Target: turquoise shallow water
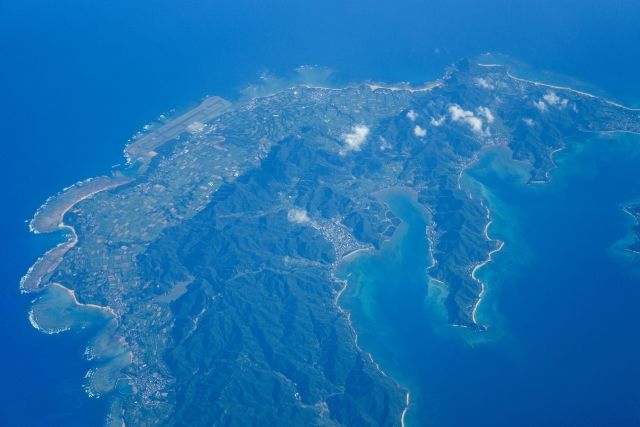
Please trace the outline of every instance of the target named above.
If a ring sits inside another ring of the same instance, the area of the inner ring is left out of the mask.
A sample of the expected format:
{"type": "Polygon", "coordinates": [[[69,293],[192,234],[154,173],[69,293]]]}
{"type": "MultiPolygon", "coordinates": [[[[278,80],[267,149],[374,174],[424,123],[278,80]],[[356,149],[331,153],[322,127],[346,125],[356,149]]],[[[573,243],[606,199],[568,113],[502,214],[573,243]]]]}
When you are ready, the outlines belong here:
{"type": "Polygon", "coordinates": [[[488,284],[488,291],[478,311],[479,320],[491,327],[486,334],[446,326],[439,300],[442,293],[436,284],[427,284],[425,276],[429,262],[424,235],[425,218],[405,194],[390,198],[392,208],[404,222],[404,227],[378,255],[362,255],[347,266],[343,274],[350,274],[350,285],[341,302],[351,313],[362,346],[373,353],[384,369],[395,375],[412,393],[412,406],[407,415],[407,425],[457,426],[470,425],[512,426],[628,426],[640,424],[640,389],[636,386],[640,373],[640,338],[637,302],[640,296],[640,259],[621,253],[619,241],[630,233],[631,219],[621,211],[623,203],[640,195],[640,138],[622,137],[578,142],[558,157],[559,170],[554,171],[552,184],[541,186],[523,186],[525,166],[506,162],[504,151],[489,152],[467,175],[467,183],[487,198],[495,216],[489,234],[506,242],[503,250],[477,274],[488,284]]]}

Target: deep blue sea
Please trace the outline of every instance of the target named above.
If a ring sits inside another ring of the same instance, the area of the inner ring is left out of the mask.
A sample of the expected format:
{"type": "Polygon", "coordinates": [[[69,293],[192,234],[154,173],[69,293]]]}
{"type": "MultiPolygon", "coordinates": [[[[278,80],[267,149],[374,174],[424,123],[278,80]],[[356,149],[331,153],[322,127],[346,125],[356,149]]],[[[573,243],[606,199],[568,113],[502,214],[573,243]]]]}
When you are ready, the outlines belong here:
{"type": "MultiPolygon", "coordinates": [[[[35,258],[55,241],[55,236],[30,236],[24,222],[47,197],[75,181],[101,173],[120,162],[123,144],[140,126],[172,108],[187,108],[209,93],[233,98],[264,71],[285,76],[301,64],[318,64],[334,69],[337,81],[372,80],[422,82],[440,76],[444,67],[461,57],[493,50],[512,55],[535,67],[569,75],[631,105],[640,100],[640,4],[636,1],[519,0],[395,1],[209,1],[72,0],[61,2],[0,0],[0,138],[1,143],[0,280],[0,426],[100,426],[103,416],[102,402],[86,398],[82,389],[84,336],[45,336],[32,329],[27,320],[29,298],[18,295],[18,280],[35,258]]],[[[523,425],[554,419],[559,426],[568,413],[592,414],[592,425],[626,425],[640,399],[626,378],[640,378],[631,360],[639,354],[631,304],[638,298],[637,281],[626,279],[619,260],[603,250],[623,236],[627,226],[616,205],[634,192],[627,180],[634,170],[628,162],[625,169],[584,178],[568,173],[565,184],[577,203],[554,206],[554,213],[524,209],[538,197],[554,197],[554,190],[534,197],[499,183],[488,172],[478,179],[493,190],[496,202],[515,203],[517,223],[496,221],[494,232],[521,232],[524,247],[509,245],[484,272],[497,289],[489,298],[504,321],[496,323],[513,342],[513,354],[527,354],[525,360],[483,344],[460,353],[455,342],[438,350],[427,348],[413,363],[430,373],[424,409],[436,425],[458,425],[482,418],[500,426],[519,415],[523,425]],[[527,383],[528,390],[509,389],[515,382],[508,371],[527,383]],[[552,367],[556,382],[546,381],[552,367]],[[509,250],[535,255],[517,257],[509,250]],[[518,268],[511,265],[509,257],[518,259],[518,268]],[[566,254],[568,263],[555,262],[566,254]],[[503,376],[494,368],[505,365],[503,376]]],[[[611,153],[610,166],[628,158],[611,153]]]]}

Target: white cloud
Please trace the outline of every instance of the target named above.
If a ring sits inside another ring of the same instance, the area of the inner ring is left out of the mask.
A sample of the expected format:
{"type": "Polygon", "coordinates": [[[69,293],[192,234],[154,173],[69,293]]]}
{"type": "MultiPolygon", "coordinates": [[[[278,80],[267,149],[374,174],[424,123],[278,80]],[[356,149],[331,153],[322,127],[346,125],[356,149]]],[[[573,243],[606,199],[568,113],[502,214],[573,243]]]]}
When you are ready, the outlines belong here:
{"type": "Polygon", "coordinates": [[[538,101],[534,101],[533,103],[534,107],[540,111],[541,112],[546,112],[547,110],[547,105],[544,101],[540,100],[538,101]]]}
{"type": "Polygon", "coordinates": [[[345,144],[345,146],[341,152],[343,154],[350,151],[359,151],[364,144],[371,130],[366,126],[361,124],[353,127],[351,132],[342,134],[341,137],[342,140],[345,144]]]}
{"type": "Polygon", "coordinates": [[[559,96],[554,92],[548,91],[541,100],[533,103],[535,107],[542,112],[546,111],[548,106],[552,107],[556,107],[562,109],[567,107],[569,100],[559,96]]]}
{"type": "Polygon", "coordinates": [[[488,123],[493,123],[495,119],[495,118],[490,109],[486,107],[479,107],[478,109],[478,113],[483,116],[487,122],[488,123]]]}
{"type": "Polygon", "coordinates": [[[411,121],[415,121],[418,116],[418,115],[414,110],[410,110],[407,112],[407,116],[411,121]]]}
{"type": "Polygon", "coordinates": [[[430,123],[432,126],[437,127],[441,126],[444,122],[446,117],[444,116],[443,116],[438,119],[436,119],[432,117],[430,123]]]}
{"type": "Polygon", "coordinates": [[[455,104],[449,107],[449,111],[451,118],[454,122],[459,122],[466,123],[471,129],[475,133],[479,135],[486,136],[488,132],[485,130],[483,130],[483,120],[470,111],[462,109],[459,105],[455,104]]]}
{"type": "Polygon", "coordinates": [[[476,78],[475,80],[476,86],[477,86],[481,88],[493,90],[496,87],[486,79],[484,78],[476,78]]]}
{"type": "Polygon", "coordinates": [[[535,121],[533,119],[529,118],[523,118],[523,121],[527,126],[532,127],[535,125],[535,121]]]}
{"type": "Polygon", "coordinates": [[[299,224],[305,224],[310,222],[311,221],[306,211],[302,209],[295,209],[295,208],[289,210],[287,216],[288,220],[291,222],[299,224]]]}
{"type": "Polygon", "coordinates": [[[557,96],[557,94],[553,92],[546,92],[548,93],[543,96],[544,101],[546,101],[549,105],[553,106],[558,104],[561,102],[561,98],[557,96]]]}
{"type": "Polygon", "coordinates": [[[417,124],[414,128],[414,134],[418,137],[422,138],[422,137],[426,136],[426,129],[425,129],[418,125],[417,124]]]}

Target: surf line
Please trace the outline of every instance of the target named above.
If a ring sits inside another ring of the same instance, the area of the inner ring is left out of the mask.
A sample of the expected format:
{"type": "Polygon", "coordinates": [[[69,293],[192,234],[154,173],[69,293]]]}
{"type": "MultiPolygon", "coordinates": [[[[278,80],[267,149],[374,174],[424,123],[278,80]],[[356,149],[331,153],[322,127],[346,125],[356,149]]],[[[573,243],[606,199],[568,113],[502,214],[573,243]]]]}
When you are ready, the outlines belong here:
{"type": "Polygon", "coordinates": [[[484,229],[484,236],[487,241],[492,242],[496,242],[497,247],[489,251],[485,260],[475,265],[470,276],[480,284],[481,289],[471,312],[472,323],[477,324],[476,314],[479,306],[486,291],[486,285],[476,275],[478,270],[492,261],[495,254],[501,251],[504,247],[504,241],[491,238],[488,233],[489,228],[493,222],[490,210],[483,204],[487,213],[487,222],[484,229]]]}

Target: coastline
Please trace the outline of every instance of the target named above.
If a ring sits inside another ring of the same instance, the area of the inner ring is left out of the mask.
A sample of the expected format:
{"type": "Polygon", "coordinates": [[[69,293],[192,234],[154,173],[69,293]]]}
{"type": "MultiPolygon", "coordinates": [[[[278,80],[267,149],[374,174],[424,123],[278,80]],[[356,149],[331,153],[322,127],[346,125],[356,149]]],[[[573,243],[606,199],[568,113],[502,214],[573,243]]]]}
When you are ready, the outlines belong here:
{"type": "MultiPolygon", "coordinates": [[[[376,369],[382,376],[391,379],[400,390],[406,391],[405,400],[405,405],[400,418],[401,426],[405,427],[405,418],[410,405],[410,392],[408,388],[398,382],[393,376],[389,376],[374,358],[372,353],[363,349],[359,343],[359,337],[352,320],[350,311],[342,307],[339,302],[340,299],[349,286],[349,281],[351,274],[347,274],[345,278],[339,278],[336,274],[335,266],[331,273],[332,279],[337,283],[342,285],[336,293],[334,300],[334,305],[338,311],[346,317],[347,323],[352,333],[356,349],[367,356],[376,369]]],[[[344,267],[355,260],[359,255],[372,254],[376,252],[374,248],[370,246],[369,247],[359,248],[343,256],[337,265],[344,267]]]]}
{"type": "Polygon", "coordinates": [[[409,84],[390,84],[370,82],[366,82],[358,84],[349,84],[337,87],[323,86],[318,84],[304,83],[299,83],[283,88],[279,88],[276,90],[250,98],[246,102],[250,102],[257,99],[266,99],[277,95],[288,90],[294,90],[300,88],[333,91],[338,91],[348,89],[359,89],[365,87],[371,91],[386,90],[393,92],[398,91],[404,91],[412,93],[425,92],[429,92],[444,85],[443,77],[430,82],[428,82],[421,86],[412,86],[409,84]]]}
{"type": "MultiPolygon", "coordinates": [[[[481,268],[493,260],[493,255],[499,252],[503,249],[504,245],[503,241],[491,238],[488,233],[488,230],[493,221],[491,218],[491,211],[485,204],[480,196],[480,205],[485,208],[487,221],[484,227],[483,234],[486,242],[494,242],[497,247],[487,252],[487,257],[482,261],[472,266],[470,277],[480,285],[480,291],[475,299],[470,315],[471,321],[475,329],[482,331],[486,330],[486,326],[479,325],[476,318],[476,313],[479,306],[486,291],[486,284],[476,277],[476,272],[481,268]]],[[[492,144],[485,147],[478,153],[474,154],[471,160],[463,164],[457,178],[457,186],[459,190],[463,189],[462,179],[466,171],[480,161],[481,156],[485,153],[487,149],[494,148],[502,145],[496,144],[492,144]]],[[[452,322],[451,326],[456,327],[471,328],[471,326],[452,322]]],[[[467,196],[473,200],[473,193],[466,187],[467,196]]],[[[433,241],[429,236],[427,239],[429,243],[431,253],[432,253],[433,241]]],[[[438,282],[447,287],[445,282],[429,276],[430,279],[438,282]]],[[[432,255],[432,264],[429,269],[433,268],[437,262],[432,255]]]]}
{"type": "MultiPolygon", "coordinates": [[[[625,106],[619,103],[593,94],[588,92],[575,89],[565,86],[556,85],[539,81],[518,77],[512,74],[510,70],[506,70],[506,75],[510,78],[514,80],[534,85],[535,86],[550,88],[551,89],[569,92],[593,99],[600,100],[610,105],[629,111],[636,111],[640,112],[640,108],[634,108],[625,106]]],[[[500,67],[511,68],[506,64],[487,64],[477,63],[478,66],[485,67],[500,67]]]]}
{"type": "Polygon", "coordinates": [[[32,308],[31,310],[30,308],[28,315],[28,319],[32,327],[40,332],[48,335],[52,335],[68,331],[72,328],[68,327],[67,327],[59,329],[52,329],[48,330],[40,326],[36,320],[35,319],[35,315],[32,308]]]}
{"type": "MultiPolygon", "coordinates": [[[[42,290],[59,290],[66,296],[74,307],[96,310],[104,314],[117,322],[117,314],[109,307],[101,306],[94,304],[86,304],[79,302],[73,290],[66,287],[59,283],[55,282],[45,286],[42,290]]],[[[51,335],[71,330],[74,326],[72,323],[62,328],[54,328],[43,326],[36,316],[34,309],[39,302],[41,298],[35,299],[33,305],[29,311],[28,318],[31,325],[40,332],[51,335]]]]}
{"type": "Polygon", "coordinates": [[[53,232],[58,230],[64,226],[63,219],[67,212],[80,202],[90,198],[103,191],[123,185],[133,181],[133,178],[127,178],[123,179],[118,176],[99,176],[80,181],[65,188],[57,194],[48,198],[43,205],[39,207],[29,223],[29,228],[32,233],[36,234],[53,232]]]}
{"type": "MultiPolygon", "coordinates": [[[[64,222],[65,215],[80,203],[102,193],[134,182],[145,175],[158,147],[177,138],[189,129],[190,122],[184,122],[193,118],[212,119],[228,110],[233,104],[215,97],[217,107],[222,103],[223,109],[199,111],[212,99],[206,98],[197,107],[166,123],[159,130],[171,126],[172,133],[160,133],[152,128],[148,133],[125,146],[124,153],[127,163],[124,167],[114,167],[109,175],[98,176],[76,182],[50,197],[38,208],[28,224],[30,233],[37,234],[63,232],[64,239],[35,260],[19,281],[21,293],[41,293],[40,297],[33,300],[28,315],[29,324],[38,331],[49,335],[96,326],[100,328],[93,340],[106,333],[110,338],[120,323],[119,316],[112,307],[80,302],[74,290],[49,280],[68,252],[78,244],[79,238],[74,226],[64,222]],[[144,152],[145,144],[153,146],[148,152],[144,152]],[[100,318],[107,322],[102,327],[100,318]]],[[[105,354],[96,354],[91,341],[85,351],[85,359],[90,360],[100,358],[100,363],[91,368],[86,374],[83,389],[89,397],[98,398],[113,391],[127,376],[121,377],[121,371],[131,363],[132,357],[127,342],[120,337],[105,354]]]]}
{"type": "Polygon", "coordinates": [[[124,147],[124,155],[128,166],[122,170],[114,169],[110,176],[104,175],[86,179],[66,187],[58,193],[48,198],[36,211],[29,223],[30,232],[37,234],[68,230],[71,234],[67,239],[46,252],[34,262],[20,280],[20,293],[37,292],[43,290],[43,280],[57,268],[66,253],[78,243],[78,236],[73,226],[64,223],[64,216],[79,203],[105,191],[117,188],[135,181],[145,173],[150,161],[156,154],[154,150],[160,146],[180,136],[194,120],[210,120],[229,110],[233,104],[218,97],[207,97],[194,108],[168,121],[159,127],[135,139],[124,147]],[[143,166],[137,167],[136,162],[141,162],[143,166]]]}
{"type": "Polygon", "coordinates": [[[78,301],[75,291],[62,285],[62,284],[55,282],[48,285],[47,286],[55,287],[60,289],[67,293],[71,298],[74,304],[80,307],[90,308],[102,311],[113,317],[113,318],[117,320],[117,315],[113,309],[107,306],[101,306],[96,304],[86,303],[82,303],[78,301]]]}
{"type": "Polygon", "coordinates": [[[421,92],[428,92],[443,85],[442,80],[438,80],[426,83],[422,86],[413,87],[409,84],[385,85],[381,83],[380,84],[374,83],[367,83],[366,85],[372,90],[384,89],[394,91],[407,91],[412,93],[421,92]]]}
{"type": "MultiPolygon", "coordinates": [[[[114,168],[111,174],[89,178],[66,187],[58,193],[49,197],[36,211],[34,215],[28,223],[30,232],[37,234],[65,232],[65,239],[38,258],[29,268],[20,280],[21,293],[35,293],[54,288],[67,294],[75,306],[95,309],[108,314],[118,323],[118,314],[110,307],[78,301],[75,291],[58,283],[49,283],[50,276],[58,267],[69,250],[78,245],[79,237],[73,225],[64,222],[64,217],[80,203],[96,196],[103,192],[115,189],[134,182],[146,173],[152,158],[157,154],[155,150],[161,145],[174,139],[184,132],[189,124],[184,122],[185,117],[194,118],[190,111],[156,129],[152,128],[144,135],[135,137],[123,150],[127,166],[114,168]],[[174,129],[169,135],[159,132],[178,119],[182,119],[178,125],[185,127],[178,132],[174,129]]],[[[346,315],[348,324],[352,331],[356,348],[368,357],[378,372],[383,376],[391,379],[400,391],[407,390],[394,379],[388,376],[375,360],[370,352],[366,352],[359,346],[357,334],[351,322],[350,313],[340,307],[338,301],[346,289],[347,283],[337,293],[334,301],[337,308],[346,315]]],[[[362,85],[358,87],[373,90],[397,90],[415,92],[429,91],[443,83],[438,81],[418,88],[400,86],[362,85]]],[[[55,330],[42,326],[36,316],[32,309],[29,313],[30,324],[38,331],[49,334],[69,331],[72,327],[66,327],[55,330]]],[[[372,248],[368,247],[356,249],[342,257],[347,262],[372,248]]],[[[408,406],[402,412],[403,419],[408,406]]],[[[223,110],[228,111],[228,106],[223,110]]]]}
{"type": "Polygon", "coordinates": [[[63,231],[66,227],[72,234],[67,240],[60,243],[46,252],[35,261],[21,278],[19,282],[21,294],[28,293],[37,292],[43,289],[42,285],[42,281],[46,276],[54,271],[60,263],[65,253],[76,245],[78,240],[74,227],[63,225],[58,229],[63,231]]]}
{"type": "MultiPolygon", "coordinates": [[[[41,290],[51,286],[58,286],[68,292],[76,305],[89,307],[107,311],[117,319],[117,315],[111,308],[92,304],[83,304],[78,301],[74,291],[57,283],[42,285],[44,277],[55,270],[67,252],[78,243],[78,236],[74,227],[63,222],[65,214],[83,200],[89,199],[101,192],[135,181],[139,174],[117,183],[113,182],[116,177],[104,177],[107,181],[103,184],[100,178],[90,179],[66,188],[63,192],[47,200],[31,221],[30,230],[35,233],[68,230],[70,234],[68,239],[50,250],[33,265],[21,281],[21,289],[25,292],[41,290]],[[96,188],[89,191],[82,186],[95,183],[96,188]],[[44,225],[38,226],[40,219],[44,225]],[[28,283],[34,285],[29,288],[28,283]]],[[[484,330],[484,326],[478,325],[476,317],[477,310],[485,295],[486,285],[477,276],[478,270],[492,261],[494,255],[503,249],[504,241],[492,239],[489,234],[489,228],[493,222],[490,211],[481,201],[481,205],[487,210],[486,221],[483,232],[486,241],[496,243],[496,248],[487,251],[487,259],[465,267],[471,269],[470,277],[480,284],[480,290],[471,309],[470,316],[473,325],[451,325],[484,330]]],[[[351,321],[351,313],[341,307],[339,301],[348,285],[348,281],[344,280],[343,286],[336,292],[334,303],[337,309],[345,315],[353,334],[355,347],[368,357],[379,373],[388,378],[388,376],[374,359],[372,353],[361,349],[358,342],[358,335],[351,321]]],[[[462,181],[465,171],[478,161],[479,155],[474,155],[471,160],[463,164],[458,175],[458,189],[463,190],[462,181]]],[[[350,262],[362,253],[373,251],[371,247],[356,249],[344,255],[340,261],[350,262]]],[[[48,332],[40,328],[32,312],[30,312],[29,319],[33,327],[46,333],[54,333],[65,332],[68,328],[52,332],[48,332]]],[[[434,84],[431,88],[415,90],[367,85],[372,90],[384,89],[417,91],[430,90],[439,84],[434,84]]],[[[405,426],[405,417],[410,405],[410,392],[406,392],[406,406],[401,415],[401,425],[405,426]]],[[[551,161],[556,152],[560,151],[565,147],[561,147],[550,152],[551,161]]],[[[430,246],[433,250],[433,242],[427,230],[426,235],[430,246]]],[[[148,159],[154,156],[156,152],[148,151],[148,159]]],[[[431,268],[435,266],[436,260],[432,257],[431,268]]],[[[126,155],[128,164],[132,164],[130,157],[126,155]]],[[[466,317],[470,305],[464,308],[466,317]]],[[[485,251],[483,250],[476,259],[482,257],[485,251]]],[[[498,144],[488,144],[487,147],[494,147],[498,144]]],[[[473,198],[467,188],[468,197],[473,198]]],[[[396,382],[400,388],[405,388],[396,382]]],[[[547,171],[544,177],[548,177],[547,171]]],[[[546,183],[546,180],[538,183],[546,183]]]]}
{"type": "MultiPolygon", "coordinates": [[[[394,377],[388,375],[374,358],[372,353],[361,348],[358,335],[351,318],[351,313],[339,304],[339,300],[348,287],[349,283],[348,284],[349,275],[344,279],[340,279],[332,272],[332,279],[337,283],[343,284],[336,294],[334,300],[334,305],[338,312],[345,316],[349,328],[352,334],[354,342],[354,345],[359,352],[367,356],[375,368],[382,376],[391,380],[400,390],[407,390],[407,388],[399,383],[394,377]]],[[[406,395],[405,406],[401,414],[401,426],[405,426],[404,421],[406,413],[408,410],[410,401],[409,400],[410,392],[406,391],[406,395]]],[[[355,252],[362,250],[371,250],[367,248],[354,251],[355,252]]]]}
{"type": "Polygon", "coordinates": [[[371,246],[367,246],[369,247],[364,247],[356,249],[348,253],[343,255],[341,259],[338,263],[349,262],[360,255],[366,253],[371,252],[375,249],[371,246]]]}
{"type": "Polygon", "coordinates": [[[269,94],[258,97],[259,98],[266,98],[277,94],[285,90],[295,89],[295,87],[303,87],[309,89],[332,90],[358,89],[359,88],[366,87],[373,91],[379,90],[400,91],[405,91],[413,93],[420,92],[428,92],[443,85],[442,79],[439,79],[435,81],[426,83],[421,86],[414,87],[408,84],[393,84],[389,85],[382,83],[376,83],[372,82],[353,85],[349,85],[337,87],[332,87],[309,84],[300,84],[269,94]]]}
{"type": "MultiPolygon", "coordinates": [[[[481,288],[480,292],[474,305],[471,313],[471,317],[474,324],[479,326],[476,317],[477,310],[481,302],[486,291],[486,284],[476,276],[477,271],[486,265],[493,261],[493,256],[504,248],[505,242],[503,241],[491,238],[488,233],[488,229],[493,222],[493,220],[489,220],[486,225],[484,231],[484,235],[487,241],[496,242],[497,246],[496,248],[488,252],[487,258],[483,261],[475,265],[471,273],[471,277],[479,283],[481,288]]],[[[489,214],[489,209],[487,208],[488,216],[489,214]]]]}
{"type": "Polygon", "coordinates": [[[405,418],[406,420],[406,415],[409,409],[410,405],[410,392],[406,392],[405,408],[402,413],[401,418],[401,427],[406,427],[405,418]]]}
{"type": "MultiPolygon", "coordinates": [[[[512,74],[507,64],[495,64],[477,63],[478,66],[490,68],[496,67],[503,67],[507,68],[506,75],[513,80],[534,85],[535,86],[573,93],[585,97],[599,100],[615,107],[629,111],[640,112],[640,108],[632,108],[596,95],[583,91],[564,86],[556,85],[518,77],[512,74]]],[[[488,233],[488,229],[493,220],[489,220],[485,227],[484,233],[485,237],[488,241],[494,241],[498,243],[498,247],[490,251],[486,259],[482,262],[474,266],[471,275],[481,286],[481,291],[471,313],[473,323],[477,325],[476,314],[485,292],[485,284],[477,278],[476,274],[478,270],[492,261],[494,255],[502,250],[505,242],[491,239],[488,233]]],[[[558,167],[553,158],[555,154],[564,150],[567,146],[563,145],[551,151],[549,155],[553,168],[545,172],[544,179],[540,180],[531,179],[528,184],[547,184],[551,182],[550,173],[558,167]]],[[[595,133],[606,135],[624,133],[636,135],[640,135],[638,132],[621,130],[607,130],[605,131],[596,131],[595,133]]],[[[640,220],[625,207],[625,211],[635,219],[637,224],[640,224],[640,220]]],[[[460,178],[469,165],[464,166],[458,178],[460,178]]],[[[630,248],[625,249],[629,251],[640,255],[640,252],[635,251],[630,248]]],[[[488,215],[488,220],[490,217],[490,212],[487,207],[488,215]]],[[[475,157],[471,164],[478,159],[475,157]]],[[[460,179],[458,188],[460,188],[460,179]]]]}
{"type": "Polygon", "coordinates": [[[528,184],[538,185],[547,184],[551,182],[550,173],[554,170],[558,168],[558,167],[553,158],[555,154],[562,151],[566,149],[566,145],[563,144],[562,146],[553,150],[549,154],[549,158],[551,162],[552,166],[551,168],[545,171],[544,175],[544,179],[534,180],[536,179],[529,179],[528,184]]]}

